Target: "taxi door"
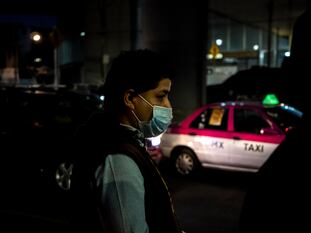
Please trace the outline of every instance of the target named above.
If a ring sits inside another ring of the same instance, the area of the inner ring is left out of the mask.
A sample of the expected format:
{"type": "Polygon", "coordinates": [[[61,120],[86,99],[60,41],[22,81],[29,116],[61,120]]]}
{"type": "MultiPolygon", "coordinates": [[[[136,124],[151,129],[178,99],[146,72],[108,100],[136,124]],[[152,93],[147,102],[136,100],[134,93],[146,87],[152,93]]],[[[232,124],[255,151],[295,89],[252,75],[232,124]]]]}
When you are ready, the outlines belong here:
{"type": "Polygon", "coordinates": [[[285,136],[280,129],[276,128],[275,124],[269,120],[259,108],[250,108],[236,106],[233,110],[230,123],[231,131],[231,138],[229,158],[231,165],[238,168],[256,171],[260,168],[280,143],[284,140],[285,136]]]}
{"type": "Polygon", "coordinates": [[[203,165],[206,164],[212,165],[226,164],[228,159],[229,141],[230,141],[228,129],[228,107],[214,106],[207,108],[199,114],[196,117],[190,124],[187,128],[188,135],[193,138],[188,138],[188,146],[194,150],[199,159],[203,165]]]}

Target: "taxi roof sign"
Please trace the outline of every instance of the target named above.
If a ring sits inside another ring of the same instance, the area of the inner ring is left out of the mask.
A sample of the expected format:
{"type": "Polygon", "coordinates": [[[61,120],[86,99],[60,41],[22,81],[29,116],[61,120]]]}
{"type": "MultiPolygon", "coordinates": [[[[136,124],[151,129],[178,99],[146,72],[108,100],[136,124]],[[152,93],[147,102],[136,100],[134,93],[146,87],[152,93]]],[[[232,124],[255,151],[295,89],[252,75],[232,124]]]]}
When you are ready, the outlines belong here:
{"type": "Polygon", "coordinates": [[[264,98],[262,102],[264,105],[274,105],[279,104],[279,101],[276,95],[272,93],[273,94],[267,94],[264,98]]]}

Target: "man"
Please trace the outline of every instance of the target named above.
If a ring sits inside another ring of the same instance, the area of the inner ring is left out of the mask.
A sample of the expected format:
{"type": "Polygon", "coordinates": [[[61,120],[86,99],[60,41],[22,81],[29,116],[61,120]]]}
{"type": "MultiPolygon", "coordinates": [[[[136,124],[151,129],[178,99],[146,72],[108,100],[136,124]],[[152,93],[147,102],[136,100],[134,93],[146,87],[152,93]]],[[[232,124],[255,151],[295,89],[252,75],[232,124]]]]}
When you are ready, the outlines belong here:
{"type": "Polygon", "coordinates": [[[95,206],[96,211],[93,212],[97,220],[97,230],[112,233],[165,232],[181,232],[174,211],[168,189],[155,164],[152,160],[145,147],[145,138],[157,136],[165,131],[171,122],[172,118],[172,108],[168,97],[171,90],[171,80],[172,74],[166,60],[156,53],[149,50],[123,51],[113,62],[104,85],[104,112],[92,118],[85,129],[80,132],[81,138],[82,151],[88,159],[81,159],[86,175],[91,181],[92,189],[90,199],[94,198],[95,202],[90,202],[89,206],[95,206]]]}

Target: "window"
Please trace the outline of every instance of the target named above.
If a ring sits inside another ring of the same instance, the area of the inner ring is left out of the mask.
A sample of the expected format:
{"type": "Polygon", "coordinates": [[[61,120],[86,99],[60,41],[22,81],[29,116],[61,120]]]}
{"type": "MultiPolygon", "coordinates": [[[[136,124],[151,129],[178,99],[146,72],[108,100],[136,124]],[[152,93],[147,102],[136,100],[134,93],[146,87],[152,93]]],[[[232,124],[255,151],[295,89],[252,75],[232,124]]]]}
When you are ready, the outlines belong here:
{"type": "Polygon", "coordinates": [[[223,130],[227,130],[228,113],[228,109],[224,108],[216,107],[218,108],[211,108],[207,109],[204,111],[191,123],[190,128],[206,129],[223,130]]]}
{"type": "Polygon", "coordinates": [[[284,131],[282,132],[287,132],[289,129],[294,128],[298,125],[301,120],[302,114],[302,113],[295,109],[290,107],[281,107],[277,106],[279,107],[267,108],[265,110],[267,114],[268,115],[273,118],[274,122],[284,131]]]}
{"type": "Polygon", "coordinates": [[[258,111],[251,109],[244,109],[237,108],[234,112],[234,126],[235,132],[242,132],[249,133],[260,134],[261,129],[266,128],[270,128],[269,124],[262,116],[258,111]]]}

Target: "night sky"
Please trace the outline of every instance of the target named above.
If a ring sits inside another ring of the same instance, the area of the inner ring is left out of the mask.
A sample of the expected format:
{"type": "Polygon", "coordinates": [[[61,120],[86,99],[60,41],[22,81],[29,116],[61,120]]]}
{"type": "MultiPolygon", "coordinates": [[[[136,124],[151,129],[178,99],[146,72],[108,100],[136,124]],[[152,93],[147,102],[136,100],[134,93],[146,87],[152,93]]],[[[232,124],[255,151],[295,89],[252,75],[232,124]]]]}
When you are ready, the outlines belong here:
{"type": "Polygon", "coordinates": [[[57,21],[57,16],[48,16],[44,15],[40,16],[34,15],[0,15],[0,23],[21,23],[25,25],[25,26],[36,27],[46,27],[50,28],[56,25],[57,21]]]}

